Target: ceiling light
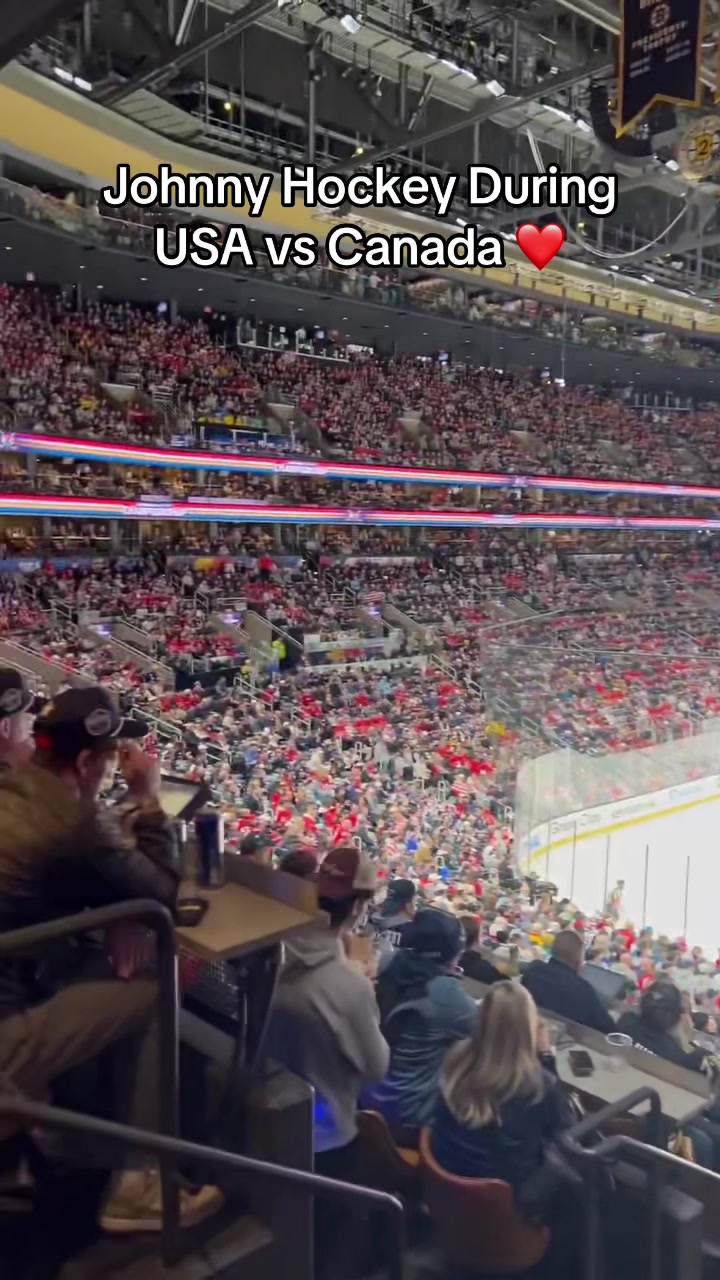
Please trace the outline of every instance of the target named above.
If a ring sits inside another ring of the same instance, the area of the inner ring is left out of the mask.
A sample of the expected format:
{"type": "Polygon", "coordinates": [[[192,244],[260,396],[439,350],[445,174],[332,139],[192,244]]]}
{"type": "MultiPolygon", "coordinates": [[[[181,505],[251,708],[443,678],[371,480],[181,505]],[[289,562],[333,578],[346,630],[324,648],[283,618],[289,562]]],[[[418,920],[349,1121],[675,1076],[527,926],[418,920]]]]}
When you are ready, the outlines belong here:
{"type": "Polygon", "coordinates": [[[105,287],[104,286],[103,284],[97,284],[96,287],[96,289],[101,290],[105,287]]]}
{"type": "Polygon", "coordinates": [[[54,73],[58,78],[67,83],[73,83],[73,77],[72,73],[61,67],[55,65],[54,69],[54,73]]]}
{"type": "Polygon", "coordinates": [[[79,89],[85,92],[92,92],[93,85],[82,77],[76,76],[73,81],[75,86],[79,89]]]}
{"type": "Polygon", "coordinates": [[[352,13],[345,13],[340,20],[340,24],[347,33],[351,35],[357,34],[361,27],[361,23],[352,13]]]}
{"type": "Polygon", "coordinates": [[[141,282],[147,282],[147,277],[141,277],[141,282]]]}

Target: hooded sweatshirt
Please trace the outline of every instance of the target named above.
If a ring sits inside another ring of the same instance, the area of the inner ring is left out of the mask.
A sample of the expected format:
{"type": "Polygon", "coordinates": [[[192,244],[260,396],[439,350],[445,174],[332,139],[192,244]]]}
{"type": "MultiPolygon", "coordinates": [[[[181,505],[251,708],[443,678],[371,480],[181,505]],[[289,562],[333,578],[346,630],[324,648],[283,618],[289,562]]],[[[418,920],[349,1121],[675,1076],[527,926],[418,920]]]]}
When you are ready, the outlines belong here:
{"type": "Polygon", "coordinates": [[[693,1071],[702,1071],[704,1063],[708,1056],[707,1051],[693,1046],[687,1052],[669,1032],[660,1030],[649,1025],[641,1016],[634,1012],[627,1012],[621,1016],[617,1024],[617,1032],[631,1036],[636,1047],[640,1047],[673,1064],[693,1071]]]}
{"type": "Polygon", "coordinates": [[[477,1015],[476,1003],[463,988],[461,979],[431,958],[404,949],[396,951],[388,967],[378,978],[377,991],[382,1020],[382,1029],[390,1046],[390,1067],[385,1080],[363,1094],[363,1104],[380,1111],[392,1126],[420,1127],[429,1123],[434,1112],[440,1068],[448,1048],[455,1042],[469,1036],[477,1015]]]}
{"type": "Polygon", "coordinates": [[[358,1097],[364,1085],[383,1079],[389,1063],[389,1048],[380,1031],[378,1010],[370,982],[346,962],[338,936],[331,931],[314,929],[286,944],[284,963],[272,1009],[266,1047],[269,1055],[315,1088],[315,1152],[347,1146],[357,1134],[355,1115],[358,1097]]]}

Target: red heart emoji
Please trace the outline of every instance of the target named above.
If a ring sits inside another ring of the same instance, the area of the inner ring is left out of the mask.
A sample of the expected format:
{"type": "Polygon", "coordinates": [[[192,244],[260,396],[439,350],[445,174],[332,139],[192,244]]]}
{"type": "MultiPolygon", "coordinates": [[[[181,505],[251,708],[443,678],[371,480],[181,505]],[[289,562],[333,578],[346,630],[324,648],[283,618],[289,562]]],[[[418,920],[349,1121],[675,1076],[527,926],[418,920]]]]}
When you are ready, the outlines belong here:
{"type": "Polygon", "coordinates": [[[564,243],[565,235],[563,227],[557,224],[549,224],[541,228],[533,224],[526,223],[519,227],[516,234],[516,240],[519,247],[525,255],[538,270],[542,270],[556,255],[564,243]]]}

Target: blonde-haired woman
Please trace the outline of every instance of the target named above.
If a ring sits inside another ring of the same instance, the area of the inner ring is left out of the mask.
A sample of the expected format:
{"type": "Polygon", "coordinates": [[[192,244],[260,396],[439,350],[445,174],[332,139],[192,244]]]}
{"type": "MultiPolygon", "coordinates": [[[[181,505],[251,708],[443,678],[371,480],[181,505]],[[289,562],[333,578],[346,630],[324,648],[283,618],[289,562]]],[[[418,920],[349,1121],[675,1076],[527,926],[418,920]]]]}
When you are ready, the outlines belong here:
{"type": "Polygon", "coordinates": [[[546,1143],[574,1121],[571,1105],[555,1073],[554,1056],[531,995],[517,983],[496,983],[482,1002],[471,1037],[452,1047],[446,1056],[440,1078],[440,1093],[431,1130],[431,1149],[436,1162],[449,1173],[459,1177],[500,1179],[511,1184],[517,1193],[541,1168],[546,1143]]]}

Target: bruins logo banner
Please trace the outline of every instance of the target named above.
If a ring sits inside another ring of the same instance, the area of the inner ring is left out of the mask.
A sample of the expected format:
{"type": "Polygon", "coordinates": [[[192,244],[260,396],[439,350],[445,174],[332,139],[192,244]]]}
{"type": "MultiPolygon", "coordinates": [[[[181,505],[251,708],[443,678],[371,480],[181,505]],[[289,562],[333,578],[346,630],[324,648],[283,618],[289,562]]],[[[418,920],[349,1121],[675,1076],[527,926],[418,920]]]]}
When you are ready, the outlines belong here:
{"type": "Polygon", "coordinates": [[[620,64],[618,82],[618,113],[616,131],[618,137],[632,130],[657,101],[696,107],[700,103],[699,83],[705,0],[621,0],[620,64]]]}

